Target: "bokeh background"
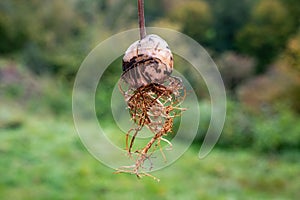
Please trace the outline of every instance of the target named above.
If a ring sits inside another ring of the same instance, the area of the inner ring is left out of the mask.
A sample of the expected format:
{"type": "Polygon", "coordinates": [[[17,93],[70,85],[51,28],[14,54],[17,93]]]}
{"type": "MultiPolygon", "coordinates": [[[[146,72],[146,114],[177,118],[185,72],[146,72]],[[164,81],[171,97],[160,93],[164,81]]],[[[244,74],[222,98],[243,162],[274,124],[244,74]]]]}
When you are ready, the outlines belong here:
{"type": "MultiPolygon", "coordinates": [[[[174,29],[189,35],[205,47],[218,66],[227,89],[227,117],[223,132],[214,150],[203,160],[198,159],[198,152],[210,119],[210,102],[205,86],[187,65],[183,59],[175,58],[175,68],[185,75],[196,88],[201,112],[201,119],[198,134],[193,144],[183,157],[169,167],[152,174],[162,179],[159,183],[147,177],[140,180],[133,176],[124,174],[114,175],[113,170],[106,167],[91,156],[80,141],[73,124],[71,104],[72,88],[77,71],[85,56],[100,42],[118,32],[137,27],[137,10],[136,1],[113,0],[0,0],[0,7],[0,195],[1,199],[175,199],[297,199],[300,195],[300,29],[300,2],[296,0],[185,0],[145,0],[146,25],[174,29]]],[[[102,91],[111,91],[121,73],[121,60],[117,59],[107,70],[102,81],[105,83],[96,95],[97,117],[104,123],[107,131],[119,135],[119,131],[111,119],[110,101],[111,93],[102,91]]]]}

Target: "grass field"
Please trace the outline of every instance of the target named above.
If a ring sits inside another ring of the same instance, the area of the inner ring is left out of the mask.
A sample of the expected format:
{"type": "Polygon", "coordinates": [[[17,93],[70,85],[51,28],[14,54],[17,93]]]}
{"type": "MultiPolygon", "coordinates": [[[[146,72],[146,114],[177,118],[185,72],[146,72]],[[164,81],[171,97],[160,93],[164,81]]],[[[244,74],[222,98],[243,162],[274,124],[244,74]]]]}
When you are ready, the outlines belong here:
{"type": "Polygon", "coordinates": [[[300,160],[299,152],[286,152],[279,155],[256,154],[250,150],[225,150],[216,148],[203,160],[198,159],[197,155],[199,150],[198,146],[192,146],[180,159],[170,166],[153,174],[162,180],[157,182],[150,178],[138,179],[134,176],[125,174],[113,174],[113,170],[106,167],[91,156],[83,146],[75,130],[71,116],[58,118],[40,115],[23,118],[20,124],[0,129],[0,199],[134,199],[269,199],[297,199],[300,195],[300,160]]]}

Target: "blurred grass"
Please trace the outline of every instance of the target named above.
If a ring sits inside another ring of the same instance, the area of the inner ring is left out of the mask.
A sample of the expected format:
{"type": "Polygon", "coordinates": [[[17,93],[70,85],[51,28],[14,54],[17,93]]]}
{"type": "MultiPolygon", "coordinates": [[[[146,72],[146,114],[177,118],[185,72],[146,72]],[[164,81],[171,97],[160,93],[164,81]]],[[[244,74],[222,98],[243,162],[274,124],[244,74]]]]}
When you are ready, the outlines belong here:
{"type": "Polygon", "coordinates": [[[247,150],[238,150],[240,151],[214,149],[212,153],[202,161],[197,158],[198,148],[195,144],[179,160],[169,167],[152,174],[162,179],[159,183],[147,177],[140,180],[134,176],[123,174],[115,175],[112,170],[104,166],[90,155],[81,143],[77,135],[70,117],[53,117],[49,115],[33,115],[29,117],[22,113],[17,116],[22,122],[20,126],[0,129],[0,193],[1,199],[127,199],[296,199],[300,194],[300,183],[297,177],[300,173],[300,157],[298,152],[291,152],[278,155],[263,155],[247,150]]]}

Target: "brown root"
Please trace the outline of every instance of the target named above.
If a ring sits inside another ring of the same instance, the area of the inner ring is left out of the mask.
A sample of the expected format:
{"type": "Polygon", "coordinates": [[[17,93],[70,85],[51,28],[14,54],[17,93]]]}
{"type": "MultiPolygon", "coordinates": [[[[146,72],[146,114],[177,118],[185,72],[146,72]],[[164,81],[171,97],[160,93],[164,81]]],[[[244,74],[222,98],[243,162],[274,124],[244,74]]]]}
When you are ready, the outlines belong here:
{"type": "Polygon", "coordinates": [[[181,108],[180,105],[185,97],[185,91],[181,79],[174,77],[170,77],[164,84],[152,83],[140,87],[136,89],[130,88],[126,91],[122,90],[121,84],[118,85],[127,102],[131,118],[135,123],[137,127],[130,129],[126,135],[126,149],[129,155],[133,152],[138,154],[134,165],[130,166],[124,166],[118,169],[116,173],[129,173],[134,174],[138,177],[147,176],[157,179],[151,175],[144,172],[142,172],[144,163],[147,159],[151,162],[150,157],[158,146],[159,148],[165,161],[166,161],[166,157],[163,152],[160,142],[163,141],[167,143],[171,148],[172,146],[171,142],[162,137],[172,132],[174,118],[180,116],[185,109],[181,108]],[[154,135],[148,143],[142,148],[133,150],[135,138],[145,125],[154,135]],[[129,143],[129,133],[134,132],[131,139],[129,143]]]}

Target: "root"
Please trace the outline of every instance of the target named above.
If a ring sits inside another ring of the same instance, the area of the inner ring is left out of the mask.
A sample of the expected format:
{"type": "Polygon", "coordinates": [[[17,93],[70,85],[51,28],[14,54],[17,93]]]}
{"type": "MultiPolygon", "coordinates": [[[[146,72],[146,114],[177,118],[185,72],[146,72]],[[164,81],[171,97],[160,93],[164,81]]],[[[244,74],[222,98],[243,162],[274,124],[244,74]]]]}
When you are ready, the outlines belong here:
{"type": "Polygon", "coordinates": [[[147,159],[150,163],[150,172],[152,168],[152,162],[150,158],[158,146],[164,160],[167,161],[166,157],[161,146],[161,141],[166,142],[169,146],[169,150],[173,148],[171,142],[164,138],[168,133],[172,133],[173,123],[175,117],[179,117],[185,109],[179,106],[185,97],[185,90],[180,79],[174,77],[170,77],[166,84],[151,83],[136,89],[129,89],[126,91],[122,90],[121,84],[119,84],[119,88],[124,96],[128,106],[131,118],[135,123],[138,126],[129,130],[126,135],[126,149],[130,157],[131,157],[132,152],[136,153],[137,157],[134,165],[121,167],[114,173],[127,173],[134,174],[139,178],[146,176],[152,177],[154,180],[160,180],[144,171],[143,165],[147,159]],[[135,138],[145,125],[154,135],[151,139],[143,148],[134,150],[134,146],[135,138]],[[129,134],[134,130],[134,133],[129,143],[129,134]]]}

